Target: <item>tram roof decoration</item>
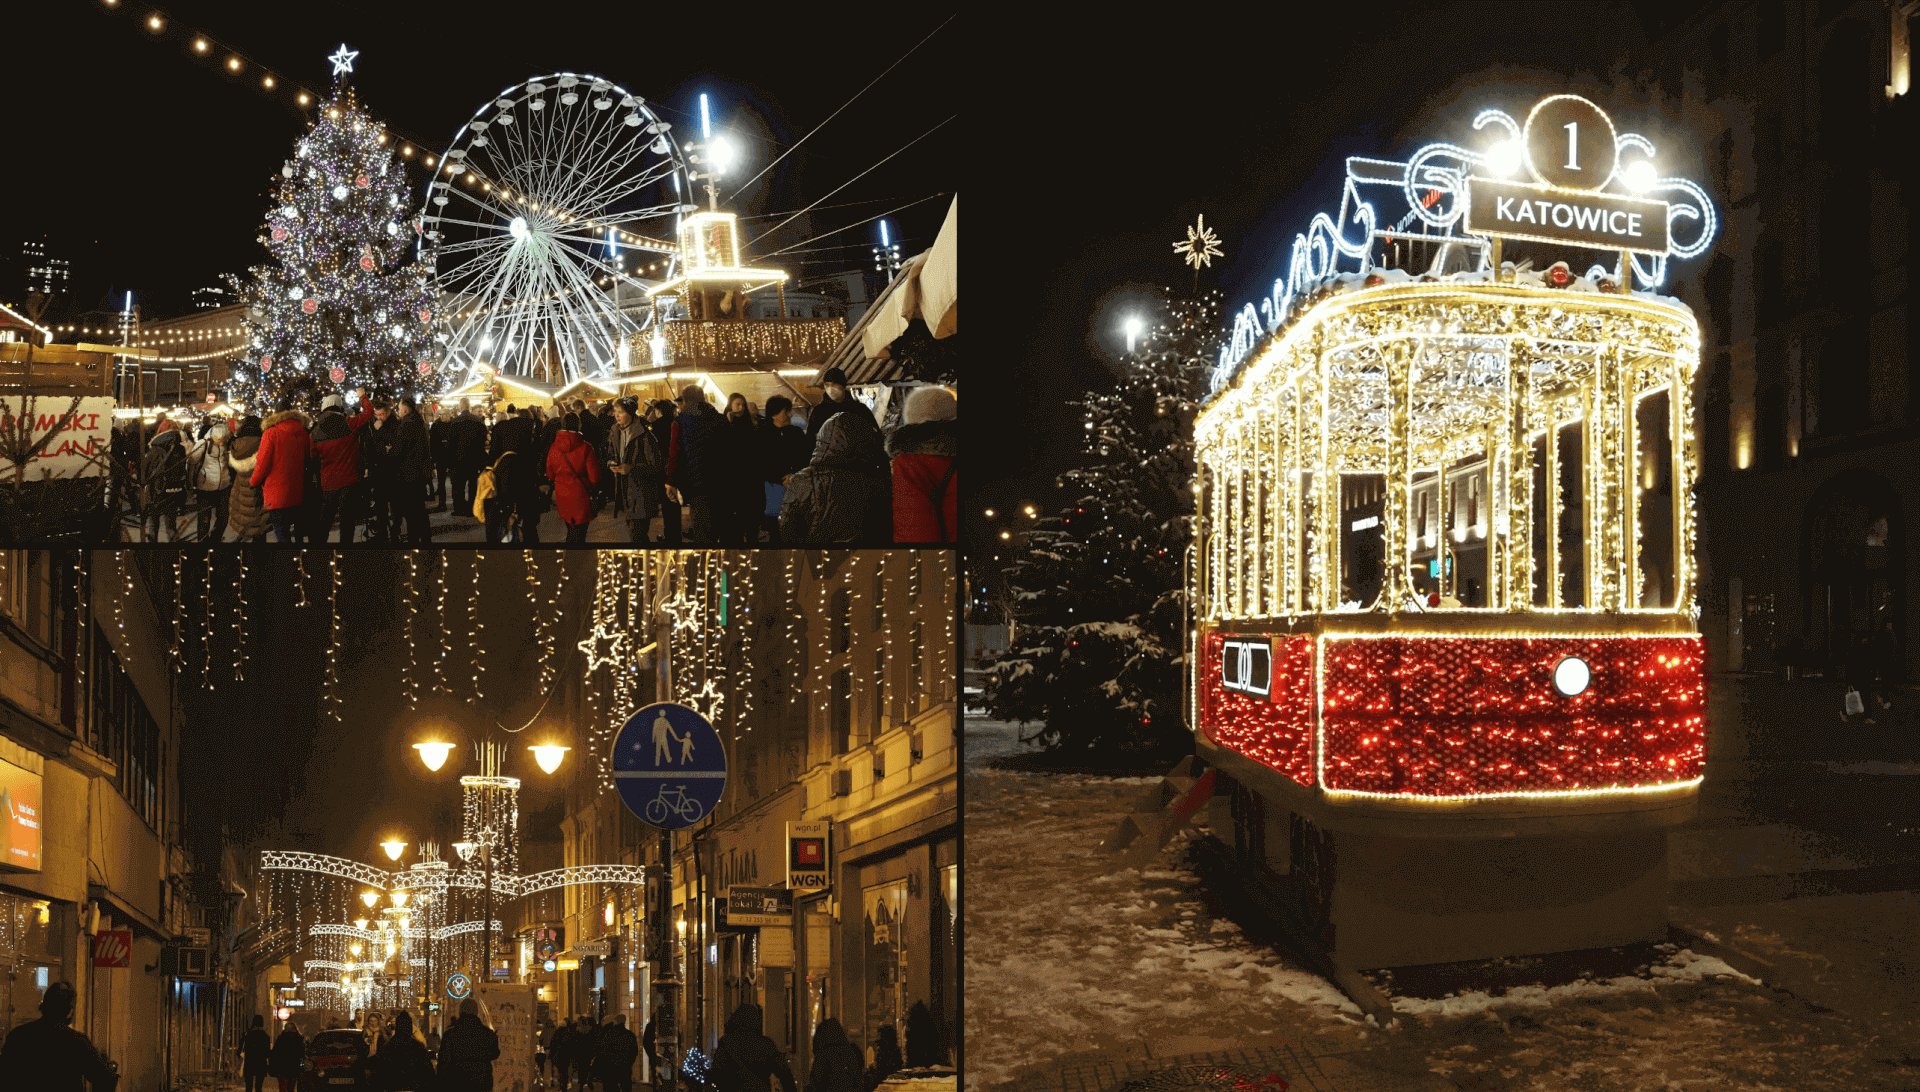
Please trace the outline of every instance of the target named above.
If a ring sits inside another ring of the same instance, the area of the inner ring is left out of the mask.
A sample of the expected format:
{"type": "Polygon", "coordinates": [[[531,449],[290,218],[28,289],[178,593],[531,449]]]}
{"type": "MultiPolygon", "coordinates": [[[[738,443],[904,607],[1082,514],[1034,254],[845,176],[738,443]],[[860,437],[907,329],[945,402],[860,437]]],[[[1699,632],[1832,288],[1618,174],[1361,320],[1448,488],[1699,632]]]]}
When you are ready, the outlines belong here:
{"type": "Polygon", "coordinates": [[[1266,298],[1241,308],[1212,375],[1213,392],[1228,386],[1258,346],[1322,297],[1411,280],[1463,283],[1501,281],[1577,292],[1618,291],[1600,264],[1563,284],[1549,285],[1538,275],[1507,278],[1491,268],[1489,240],[1507,238],[1617,252],[1630,264],[1633,283],[1655,288],[1665,283],[1668,259],[1690,259],[1704,254],[1717,233],[1717,215],[1705,190],[1691,180],[1658,175],[1655,144],[1639,133],[1618,131],[1601,107],[1577,95],[1557,94],[1536,102],[1523,124],[1499,108],[1481,110],[1472,127],[1495,138],[1477,149],[1447,142],[1428,143],[1403,161],[1350,156],[1338,214],[1316,213],[1306,232],[1296,235],[1286,269],[1266,298]],[[1376,241],[1396,238],[1441,245],[1433,270],[1417,277],[1373,265],[1376,241]],[[1404,200],[1407,211],[1390,225],[1372,201],[1362,197],[1362,186],[1404,200]],[[1467,271],[1444,272],[1468,248],[1479,252],[1467,271]],[[1531,181],[1514,178],[1524,169],[1531,181]]]}

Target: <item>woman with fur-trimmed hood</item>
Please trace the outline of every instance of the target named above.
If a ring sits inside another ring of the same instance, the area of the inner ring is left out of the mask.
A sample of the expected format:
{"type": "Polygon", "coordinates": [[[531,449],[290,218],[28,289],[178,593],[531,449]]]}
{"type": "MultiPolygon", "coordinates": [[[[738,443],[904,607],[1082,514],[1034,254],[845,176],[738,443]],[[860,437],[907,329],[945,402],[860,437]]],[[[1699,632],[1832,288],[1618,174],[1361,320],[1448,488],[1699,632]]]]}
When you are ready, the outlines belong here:
{"type": "Polygon", "coordinates": [[[959,522],[956,462],[958,444],[957,401],[953,392],[942,386],[923,386],[911,391],[903,412],[904,421],[888,438],[886,447],[891,460],[893,499],[893,538],[896,543],[956,542],[959,522]]]}
{"type": "Polygon", "coordinates": [[[242,419],[237,433],[228,450],[228,462],[235,472],[229,500],[229,526],[241,542],[253,542],[263,539],[269,525],[261,489],[250,483],[263,433],[260,418],[250,415],[242,419]]]}
{"type": "Polygon", "coordinates": [[[304,499],[306,466],[310,452],[310,421],[306,414],[283,402],[279,409],[262,424],[263,435],[249,482],[261,488],[264,505],[280,543],[294,541],[297,516],[304,499]]]}

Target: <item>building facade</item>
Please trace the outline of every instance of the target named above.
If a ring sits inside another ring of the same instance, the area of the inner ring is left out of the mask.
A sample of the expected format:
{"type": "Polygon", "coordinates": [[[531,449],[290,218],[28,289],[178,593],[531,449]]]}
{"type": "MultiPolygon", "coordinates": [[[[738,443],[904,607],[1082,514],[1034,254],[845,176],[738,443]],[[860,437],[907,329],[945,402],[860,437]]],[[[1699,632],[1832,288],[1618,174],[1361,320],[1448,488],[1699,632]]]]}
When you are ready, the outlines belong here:
{"type": "Polygon", "coordinates": [[[1909,598],[1920,570],[1904,515],[1920,504],[1920,406],[1915,400],[1911,269],[1913,160],[1907,147],[1920,119],[1909,83],[1909,29],[1916,5],[1859,0],[1813,4],[1714,4],[1651,44],[1662,85],[1680,89],[1681,124],[1702,149],[1724,226],[1712,251],[1673,290],[1695,308],[1702,327],[1701,624],[1717,669],[1862,669],[1875,661],[1898,664],[1908,679],[1920,675],[1920,648],[1908,635],[1909,598]]]}
{"type": "MultiPolygon", "coordinates": [[[[763,1008],[766,1031],[805,1076],[814,1029],[836,1017],[868,1055],[882,1027],[892,1025],[903,1040],[909,1011],[924,1003],[951,1061],[958,1029],[957,571],[953,554],[928,551],[687,552],[674,570],[655,573],[629,665],[629,709],[668,699],[706,707],[728,748],[729,787],[714,813],[672,836],[672,919],[655,922],[644,890],[624,884],[566,887],[560,922],[567,946],[553,973],[554,1016],[627,1014],[630,1026],[644,1028],[659,1000],[646,954],[651,930],[676,946],[684,983],[678,1014],[682,1045],[711,1056],[730,1013],[748,1001],[763,1008]],[[727,893],[731,887],[789,889],[786,925],[740,925],[727,920],[727,893]],[[814,825],[826,842],[827,882],[790,889],[790,838],[814,825]]],[[[625,863],[658,867],[668,844],[594,777],[577,777],[561,826],[566,864],[625,863]]]]}
{"type": "Polygon", "coordinates": [[[162,620],[149,590],[156,582],[144,556],[128,552],[0,551],[0,767],[8,809],[4,866],[0,866],[0,920],[9,966],[8,1029],[38,1017],[38,1003],[48,983],[68,980],[80,993],[74,1023],[118,1064],[125,1088],[159,1088],[183,1063],[193,1064],[208,1025],[201,990],[170,975],[161,954],[195,913],[186,878],[192,865],[180,845],[180,804],[176,774],[183,711],[169,671],[162,620]]]}

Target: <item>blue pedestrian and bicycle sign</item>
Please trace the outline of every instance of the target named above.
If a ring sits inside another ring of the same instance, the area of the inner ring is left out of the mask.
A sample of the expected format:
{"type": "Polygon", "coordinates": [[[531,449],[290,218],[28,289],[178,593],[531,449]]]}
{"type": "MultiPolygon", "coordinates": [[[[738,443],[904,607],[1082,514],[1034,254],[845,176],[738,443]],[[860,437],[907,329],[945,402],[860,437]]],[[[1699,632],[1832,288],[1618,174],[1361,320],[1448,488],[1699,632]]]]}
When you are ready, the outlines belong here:
{"type": "Polygon", "coordinates": [[[674,703],[653,703],[636,712],[617,733],[611,755],[616,787],[629,810],[652,827],[671,830],[685,829],[713,812],[724,793],[727,774],[726,754],[716,731],[706,718],[689,707],[674,703]]]}
{"type": "Polygon", "coordinates": [[[470,981],[467,975],[461,974],[452,974],[447,981],[447,992],[450,997],[456,1000],[466,999],[470,991],[470,981]]]}

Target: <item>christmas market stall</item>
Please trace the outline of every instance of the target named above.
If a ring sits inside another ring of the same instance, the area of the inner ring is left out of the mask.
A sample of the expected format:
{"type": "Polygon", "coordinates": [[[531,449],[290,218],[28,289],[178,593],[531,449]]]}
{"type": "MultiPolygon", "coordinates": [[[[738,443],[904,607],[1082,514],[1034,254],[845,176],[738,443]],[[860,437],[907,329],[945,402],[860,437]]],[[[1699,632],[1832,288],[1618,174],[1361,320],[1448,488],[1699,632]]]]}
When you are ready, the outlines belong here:
{"type": "Polygon", "coordinates": [[[50,345],[51,331],[10,309],[0,305],[0,542],[42,542],[104,538],[110,514],[106,505],[113,474],[110,446],[115,404],[112,395],[113,347],[97,345],[50,345]]]}
{"type": "Polygon", "coordinates": [[[1580,97],[1557,94],[1538,103],[1523,123],[1498,110],[1481,111],[1467,146],[1436,142],[1401,162],[1350,158],[1339,217],[1316,216],[1269,298],[1241,311],[1195,425],[1197,534],[1189,559],[1188,713],[1199,757],[1232,782],[1235,847],[1243,863],[1289,894],[1308,936],[1344,968],[1395,966],[1589,948],[1665,939],[1668,830],[1692,817],[1707,755],[1706,687],[1694,581],[1695,383],[1701,336],[1690,308],[1660,291],[1670,261],[1703,253],[1716,231],[1713,204],[1694,182],[1659,175],[1654,145],[1580,97]],[[1605,251],[1607,265],[1533,264],[1578,249],[1605,251]],[[1405,201],[1406,218],[1388,223],[1362,192],[1405,201]]]}

